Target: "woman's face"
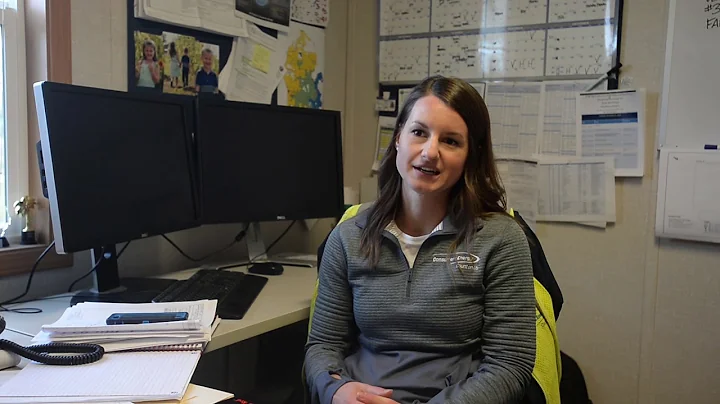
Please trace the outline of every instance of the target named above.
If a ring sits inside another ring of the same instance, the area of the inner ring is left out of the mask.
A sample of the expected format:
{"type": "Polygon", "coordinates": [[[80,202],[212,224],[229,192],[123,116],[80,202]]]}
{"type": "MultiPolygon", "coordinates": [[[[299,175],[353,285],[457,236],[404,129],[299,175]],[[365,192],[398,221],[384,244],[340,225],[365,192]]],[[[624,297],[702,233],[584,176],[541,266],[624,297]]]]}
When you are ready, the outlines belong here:
{"type": "Polygon", "coordinates": [[[146,60],[151,60],[154,56],[154,49],[150,46],[145,46],[144,51],[144,56],[146,60]]]}
{"type": "Polygon", "coordinates": [[[403,180],[404,191],[410,191],[419,195],[446,195],[463,175],[469,147],[467,126],[459,114],[432,94],[418,99],[396,141],[397,154],[396,166],[403,180]]]}

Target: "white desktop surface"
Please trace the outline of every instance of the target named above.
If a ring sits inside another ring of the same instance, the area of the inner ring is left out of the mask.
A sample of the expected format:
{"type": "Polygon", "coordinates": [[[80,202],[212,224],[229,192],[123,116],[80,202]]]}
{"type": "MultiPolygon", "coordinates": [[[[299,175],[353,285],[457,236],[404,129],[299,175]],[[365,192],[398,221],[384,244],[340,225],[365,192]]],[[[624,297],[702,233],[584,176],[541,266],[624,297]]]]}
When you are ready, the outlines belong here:
{"type": "Polygon", "coordinates": [[[21,370],[18,368],[9,368],[11,369],[7,369],[0,371],[0,386],[9,380],[19,372],[21,370]]]}
{"type": "MultiPolygon", "coordinates": [[[[284,265],[284,274],[277,276],[268,276],[269,280],[242,320],[222,320],[213,335],[211,341],[206,348],[205,352],[216,350],[308,318],[310,309],[310,303],[317,279],[317,269],[284,265]]],[[[9,308],[22,307],[40,308],[44,312],[36,314],[24,314],[5,312],[1,314],[6,320],[7,330],[30,337],[35,336],[41,329],[42,325],[56,321],[69,306],[71,297],[67,295],[56,299],[44,299],[8,305],[9,308]]],[[[192,269],[161,275],[161,277],[181,280],[189,278],[198,269],[192,269]]],[[[246,272],[246,266],[227,269],[246,272]]],[[[29,344],[29,339],[24,344],[29,344]]]]}

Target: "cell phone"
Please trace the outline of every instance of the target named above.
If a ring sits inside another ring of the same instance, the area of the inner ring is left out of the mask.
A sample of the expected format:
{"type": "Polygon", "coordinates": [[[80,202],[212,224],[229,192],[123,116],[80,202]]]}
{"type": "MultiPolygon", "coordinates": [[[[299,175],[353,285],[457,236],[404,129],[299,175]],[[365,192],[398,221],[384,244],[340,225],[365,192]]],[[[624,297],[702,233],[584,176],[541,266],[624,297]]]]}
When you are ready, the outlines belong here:
{"type": "Polygon", "coordinates": [[[188,320],[189,316],[187,312],[156,312],[152,313],[114,313],[106,319],[106,324],[109,325],[134,324],[144,324],[164,322],[183,321],[188,320]]]}

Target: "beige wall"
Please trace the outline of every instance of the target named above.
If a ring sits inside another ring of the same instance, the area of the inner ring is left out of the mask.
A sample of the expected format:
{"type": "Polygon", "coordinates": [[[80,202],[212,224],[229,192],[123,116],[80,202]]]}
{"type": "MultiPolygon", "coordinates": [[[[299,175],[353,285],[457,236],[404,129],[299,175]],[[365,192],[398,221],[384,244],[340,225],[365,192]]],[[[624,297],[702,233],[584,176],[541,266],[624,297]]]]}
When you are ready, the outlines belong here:
{"type": "MultiPolygon", "coordinates": [[[[621,60],[624,65],[623,72],[624,86],[645,87],[649,94],[646,163],[646,176],[641,179],[618,179],[617,184],[617,223],[606,230],[585,228],[575,225],[539,224],[538,234],[565,296],[565,305],[558,325],[562,349],[578,360],[585,374],[593,401],[600,404],[631,403],[718,403],[720,391],[720,314],[720,246],[695,243],[656,241],[653,230],[657,179],[654,147],[659,95],[662,85],[668,0],[625,0],[621,60]]],[[[354,153],[346,159],[346,179],[354,183],[367,174],[372,160],[377,119],[372,107],[377,91],[377,5],[375,1],[349,0],[349,10],[346,133],[346,145],[353,147],[354,153]]]]}

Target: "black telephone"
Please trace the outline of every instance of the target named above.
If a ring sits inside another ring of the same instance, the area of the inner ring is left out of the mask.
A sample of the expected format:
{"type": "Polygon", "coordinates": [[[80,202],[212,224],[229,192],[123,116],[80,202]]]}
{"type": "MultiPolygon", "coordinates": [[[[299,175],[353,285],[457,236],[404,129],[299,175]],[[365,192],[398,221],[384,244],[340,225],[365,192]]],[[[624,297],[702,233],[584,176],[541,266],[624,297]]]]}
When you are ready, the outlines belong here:
{"type": "MultiPolygon", "coordinates": [[[[8,351],[37,362],[49,365],[79,365],[92,363],[98,361],[104,354],[104,350],[102,346],[94,344],[52,343],[24,347],[8,340],[0,339],[0,350],[8,351]],[[67,353],[78,355],[54,355],[52,354],[67,353]]],[[[2,316],[0,316],[0,334],[4,331],[6,323],[2,316]]]]}

